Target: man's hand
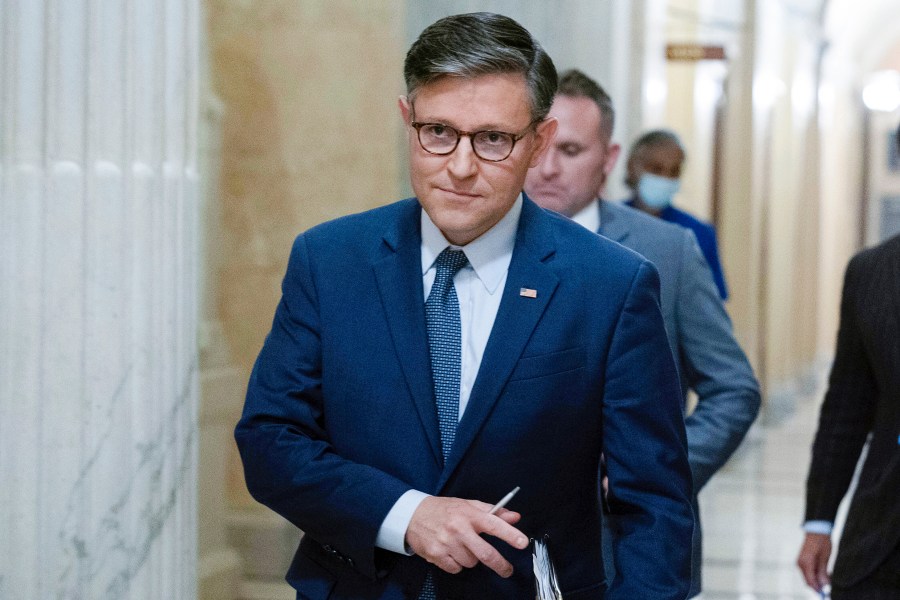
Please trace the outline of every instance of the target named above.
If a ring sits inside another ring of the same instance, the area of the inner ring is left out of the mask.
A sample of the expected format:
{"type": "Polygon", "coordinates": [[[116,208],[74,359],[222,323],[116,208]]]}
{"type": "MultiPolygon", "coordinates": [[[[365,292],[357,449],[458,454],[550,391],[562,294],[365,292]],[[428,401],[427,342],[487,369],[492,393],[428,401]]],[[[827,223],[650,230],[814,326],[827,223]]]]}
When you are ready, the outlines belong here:
{"type": "Polygon", "coordinates": [[[514,568],[500,553],[481,537],[479,533],[486,533],[504,541],[517,549],[525,549],[528,545],[528,538],[512,525],[518,522],[522,516],[518,513],[502,509],[495,515],[489,515],[491,505],[479,501],[440,497],[429,497],[422,501],[414,513],[407,529],[406,542],[415,553],[448,573],[455,574],[466,568],[470,568],[481,562],[503,578],[511,576],[514,568]]]}
{"type": "Polygon", "coordinates": [[[827,567],[832,548],[831,540],[829,535],[813,533],[807,533],[798,557],[797,563],[808,585],[817,591],[821,591],[824,586],[830,583],[830,578],[827,572],[827,567]]]}

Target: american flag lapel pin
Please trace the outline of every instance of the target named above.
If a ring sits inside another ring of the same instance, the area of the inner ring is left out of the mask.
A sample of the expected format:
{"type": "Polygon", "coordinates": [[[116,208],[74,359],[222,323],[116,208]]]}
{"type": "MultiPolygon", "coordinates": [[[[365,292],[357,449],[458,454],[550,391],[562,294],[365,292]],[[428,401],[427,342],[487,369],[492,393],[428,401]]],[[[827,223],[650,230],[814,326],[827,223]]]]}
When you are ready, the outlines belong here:
{"type": "Polygon", "coordinates": [[[521,297],[532,298],[537,298],[537,290],[523,287],[521,288],[519,293],[521,297]]]}

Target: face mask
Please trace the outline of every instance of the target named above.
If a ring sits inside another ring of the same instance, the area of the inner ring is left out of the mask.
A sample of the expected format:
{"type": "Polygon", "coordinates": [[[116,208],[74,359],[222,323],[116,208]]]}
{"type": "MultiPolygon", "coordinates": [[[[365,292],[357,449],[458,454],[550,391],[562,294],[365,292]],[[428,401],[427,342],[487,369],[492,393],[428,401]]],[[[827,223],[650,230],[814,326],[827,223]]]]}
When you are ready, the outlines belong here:
{"type": "Polygon", "coordinates": [[[680,190],[680,183],[678,179],[671,179],[648,173],[643,173],[640,177],[638,184],[638,194],[643,203],[649,207],[655,209],[663,209],[670,205],[674,196],[680,190]]]}

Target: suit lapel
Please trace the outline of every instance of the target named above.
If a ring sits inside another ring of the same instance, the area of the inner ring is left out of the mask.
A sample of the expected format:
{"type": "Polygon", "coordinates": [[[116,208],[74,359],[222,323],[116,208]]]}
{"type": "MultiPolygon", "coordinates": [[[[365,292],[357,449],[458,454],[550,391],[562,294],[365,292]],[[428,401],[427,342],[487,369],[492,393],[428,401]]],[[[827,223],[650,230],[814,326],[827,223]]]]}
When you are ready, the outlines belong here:
{"type": "Polygon", "coordinates": [[[599,203],[600,217],[600,228],[598,233],[609,239],[620,243],[629,236],[630,231],[627,225],[616,213],[614,208],[610,207],[609,202],[601,199],[599,203]]]}
{"type": "Polygon", "coordinates": [[[424,294],[421,273],[421,247],[418,203],[412,200],[399,219],[392,223],[385,236],[381,254],[373,260],[373,267],[384,312],[392,337],[395,350],[434,457],[438,465],[442,462],[438,423],[434,401],[433,381],[431,376],[423,300],[424,294]]]}
{"type": "Polygon", "coordinates": [[[500,305],[467,406],[459,425],[451,454],[443,471],[438,490],[442,488],[481,429],[502,392],[538,322],[543,314],[559,283],[556,273],[544,262],[556,251],[549,222],[541,209],[525,197],[512,258],[500,305]],[[521,294],[523,289],[536,291],[536,298],[521,294]]]}

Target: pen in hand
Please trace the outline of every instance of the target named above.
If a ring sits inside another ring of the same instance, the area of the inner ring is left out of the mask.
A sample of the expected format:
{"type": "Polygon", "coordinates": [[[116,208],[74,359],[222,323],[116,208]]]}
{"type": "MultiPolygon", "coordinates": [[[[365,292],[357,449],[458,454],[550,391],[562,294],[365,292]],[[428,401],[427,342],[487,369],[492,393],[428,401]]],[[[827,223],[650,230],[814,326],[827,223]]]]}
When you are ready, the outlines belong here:
{"type": "Polygon", "coordinates": [[[508,503],[515,495],[521,488],[517,485],[514,489],[507,494],[498,502],[490,509],[489,514],[494,515],[508,503]]]}

